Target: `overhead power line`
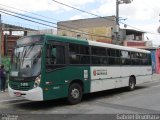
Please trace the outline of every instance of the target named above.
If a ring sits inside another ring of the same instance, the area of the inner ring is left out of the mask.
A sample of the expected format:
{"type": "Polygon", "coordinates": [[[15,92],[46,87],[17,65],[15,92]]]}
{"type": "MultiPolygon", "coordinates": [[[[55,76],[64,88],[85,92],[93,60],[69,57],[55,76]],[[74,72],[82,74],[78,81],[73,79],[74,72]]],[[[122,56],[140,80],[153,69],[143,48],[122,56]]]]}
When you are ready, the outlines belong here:
{"type": "Polygon", "coordinates": [[[52,1],[62,5],[65,6],[69,7],[70,8],[74,9],[81,12],[89,14],[93,16],[98,17],[109,20],[114,21],[115,21],[115,20],[108,18],[103,17],[92,13],[84,10],[82,10],[78,8],[68,5],[58,1],[54,0],[52,0],[52,1]]]}
{"type": "Polygon", "coordinates": [[[5,12],[1,10],[0,11],[1,12],[5,14],[9,14],[8,15],[12,16],[25,20],[39,24],[50,27],[54,27],[55,26],[48,25],[44,23],[39,22],[32,20],[22,17],[15,15],[14,15],[10,13],[5,12]]]}
{"type": "Polygon", "coordinates": [[[45,20],[33,17],[19,13],[9,10],[0,8],[0,10],[1,10],[12,13],[25,17],[26,17],[37,20],[47,23],[58,25],[56,23],[45,20]]]}
{"type": "Polygon", "coordinates": [[[61,21],[60,20],[53,18],[45,16],[35,13],[25,10],[20,9],[6,5],[2,4],[0,4],[0,6],[2,6],[12,9],[17,10],[22,12],[29,13],[33,15],[34,15],[45,18],[57,21],[61,21]]]}
{"type": "MultiPolygon", "coordinates": [[[[98,34],[87,32],[86,34],[86,31],[78,30],[77,30],[78,28],[69,27],[65,25],[60,25],[60,28],[57,29],[65,30],[76,33],[82,33],[80,34],[90,35],[94,36],[108,38],[112,38],[110,37],[98,34]],[[66,28],[61,28],[61,27],[65,27],[66,28]],[[74,30],[75,30],[77,31],[73,31],[74,30]],[[67,28],[69,29],[66,29],[67,28]],[[70,30],[71,29],[73,30],[70,30]]],[[[58,24],[56,23],[45,20],[37,18],[22,14],[9,10],[1,8],[0,9],[1,10],[6,11],[11,13],[19,15],[25,17],[37,20],[43,22],[47,23],[48,26],[48,23],[56,25],[58,24]]],[[[53,27],[56,28],[58,27],[53,27]]],[[[49,25],[48,27],[50,27],[49,25]]]]}
{"type": "MultiPolygon", "coordinates": [[[[47,18],[48,20],[48,18],[52,20],[56,20],[54,21],[59,22],[60,20],[49,17],[38,14],[28,11],[20,9],[15,8],[13,7],[1,4],[0,5],[1,6],[2,6],[16,10],[23,12],[30,13],[37,16],[42,17],[46,19],[47,18]]],[[[38,18],[33,17],[35,18],[32,17],[34,19],[38,19],[43,21],[44,22],[48,22],[52,24],[56,24],[57,26],[57,23],[53,22],[52,22],[38,18]]],[[[75,28],[68,26],[64,25],[60,25],[60,26],[68,28],[77,30],[78,29],[80,28],[76,28],[74,27],[75,28]]],[[[27,18],[27,15],[21,14],[18,15],[26,16],[27,18]]],[[[10,11],[9,10],[1,8],[2,9],[6,11],[10,11]]],[[[13,10],[12,13],[14,12],[13,10]]],[[[16,13],[18,14],[17,11],[16,13]]],[[[84,32],[86,31],[81,31],[84,32]]],[[[28,16],[30,17],[32,16],[28,16]]]]}
{"type": "MultiPolygon", "coordinates": [[[[52,25],[46,24],[49,22],[51,24],[52,24],[56,25],[57,24],[49,21],[48,21],[40,19],[33,17],[31,17],[27,15],[25,15],[11,11],[10,10],[0,9],[0,12],[7,14],[11,16],[12,16],[25,20],[35,23],[50,27],[56,28],[58,27],[56,27],[52,25]],[[26,17],[28,18],[25,18],[26,17]],[[40,21],[42,22],[39,22],[40,21]],[[44,22],[46,23],[43,23],[44,22]]],[[[66,29],[68,28],[65,26],[62,27],[66,27],[66,28],[58,28],[59,29],[68,31],[76,33],[81,33],[82,34],[94,36],[108,38],[112,38],[110,37],[109,37],[102,35],[91,33],[86,33],[86,31],[77,30],[77,29],[72,30],[70,29],[66,29]]]]}
{"type": "MultiPolygon", "coordinates": [[[[16,10],[23,12],[30,13],[37,16],[45,18],[50,18],[48,19],[54,20],[58,22],[60,21],[62,21],[54,18],[53,18],[45,16],[38,14],[28,11],[20,9],[19,9],[9,6],[1,4],[0,5],[1,6],[2,6],[16,10]]],[[[70,26],[62,25],[60,25],[60,26],[69,28],[77,30],[78,29],[80,28],[75,28],[74,26],[74,28],[70,26]]],[[[103,17],[102,18],[112,21],[116,21],[114,20],[109,18],[103,17]]],[[[89,12],[87,13],[93,15],[97,17],[102,17],[95,14],[89,13],[89,12]]],[[[77,11],[78,10],[82,12],[86,12],[83,10],[81,10],[77,8],[77,11]]],[[[58,23],[53,23],[52,21],[53,24],[57,24],[58,23]]],[[[70,6],[68,5],[68,7],[72,7],[70,6]]],[[[72,8],[76,9],[75,7],[72,8]]],[[[50,21],[48,22],[51,23],[50,21]]],[[[45,19],[44,21],[46,21],[45,19]]],[[[84,30],[83,32],[85,32],[84,30]]],[[[57,0],[57,2],[58,2],[58,1],[57,0]]],[[[59,3],[60,5],[60,2],[59,3]]],[[[63,3],[62,2],[62,4],[63,4],[63,3]]],[[[25,16],[26,16],[26,15],[25,14],[25,16]]]]}
{"type": "MultiPolygon", "coordinates": [[[[96,14],[94,14],[90,12],[83,10],[80,9],[66,4],[55,0],[52,0],[52,1],[67,7],[77,10],[81,12],[89,14],[94,16],[99,17],[103,19],[112,20],[110,21],[115,21],[115,20],[104,17],[100,16],[96,14]]],[[[142,30],[131,25],[125,24],[127,23],[120,22],[121,24],[126,25],[137,30],[142,31],[146,33],[154,34],[159,35],[160,35],[160,34],[156,33],[153,33],[148,31],[142,30]]]]}
{"type": "MultiPolygon", "coordinates": [[[[59,4],[61,4],[65,6],[69,7],[73,9],[77,9],[76,10],[92,15],[93,15],[97,17],[99,17],[103,19],[112,20],[110,21],[115,21],[115,20],[100,16],[86,11],[79,9],[75,7],[73,7],[69,5],[67,5],[63,3],[59,2],[55,0],[51,0],[58,3],[59,4]]],[[[4,6],[8,8],[14,9],[20,11],[32,14],[40,17],[47,18],[53,20],[60,21],[60,20],[45,16],[38,14],[28,11],[20,9],[19,9],[9,6],[1,4],[0,5],[0,6],[4,6]]],[[[120,22],[120,23],[128,26],[137,30],[142,31],[148,33],[159,35],[159,34],[146,31],[140,29],[135,27],[122,22],[120,22]]],[[[63,24],[63,27],[70,28],[68,29],[73,29],[77,30],[79,28],[75,28],[71,27],[65,25],[65,27],[63,24]]],[[[52,24],[52,23],[55,24],[57,24],[49,21],[48,22],[52,24]]],[[[45,21],[47,22],[47,20],[42,20],[45,21]]],[[[83,32],[87,32],[85,31],[80,31],[83,32]]],[[[40,18],[35,18],[38,19],[40,18]]],[[[92,32],[91,34],[93,34],[92,32]]]]}

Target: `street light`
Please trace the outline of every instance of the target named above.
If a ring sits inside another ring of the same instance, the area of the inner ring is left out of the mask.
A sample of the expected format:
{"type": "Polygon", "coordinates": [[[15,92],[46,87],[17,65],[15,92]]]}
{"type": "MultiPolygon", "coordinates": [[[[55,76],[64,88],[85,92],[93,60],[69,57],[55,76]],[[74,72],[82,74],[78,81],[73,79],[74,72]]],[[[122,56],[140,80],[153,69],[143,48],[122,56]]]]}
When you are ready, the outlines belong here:
{"type": "Polygon", "coordinates": [[[118,39],[119,27],[119,4],[128,4],[132,2],[134,0],[116,0],[116,39],[118,39]]]}

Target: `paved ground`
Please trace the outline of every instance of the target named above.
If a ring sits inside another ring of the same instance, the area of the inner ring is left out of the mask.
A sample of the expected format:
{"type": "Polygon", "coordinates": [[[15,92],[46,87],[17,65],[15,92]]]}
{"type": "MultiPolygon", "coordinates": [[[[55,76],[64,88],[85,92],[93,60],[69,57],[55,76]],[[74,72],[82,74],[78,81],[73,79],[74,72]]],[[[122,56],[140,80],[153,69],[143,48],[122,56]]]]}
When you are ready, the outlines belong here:
{"type": "MultiPolygon", "coordinates": [[[[2,92],[0,92],[0,103],[1,101],[8,101],[8,100],[12,100],[12,98],[9,97],[9,95],[8,95],[8,90],[6,89],[6,92],[4,92],[2,93],[2,92]]],[[[153,74],[152,81],[151,82],[153,81],[160,81],[160,74],[153,74]]],[[[13,99],[13,100],[15,100],[13,99]]]]}
{"type": "MultiPolygon", "coordinates": [[[[147,115],[160,114],[160,75],[154,74],[151,82],[150,83],[146,83],[142,85],[137,86],[135,91],[130,92],[123,88],[119,89],[105,91],[92,94],[85,95],[82,102],[79,104],[71,106],[72,105],[67,105],[65,101],[63,99],[59,100],[55,100],[44,102],[34,102],[23,100],[16,100],[9,97],[8,92],[2,93],[0,93],[0,113],[2,113],[3,117],[1,118],[7,118],[6,115],[16,115],[12,117],[17,117],[18,114],[18,118],[24,120],[28,120],[28,118],[32,120],[37,119],[42,120],[47,119],[57,119],[62,120],[60,119],[73,120],[89,119],[96,120],[102,119],[106,120],[117,119],[122,119],[124,113],[133,115],[142,114],[147,115]]],[[[159,118],[160,120],[160,116],[156,116],[158,120],[159,118]]],[[[136,116],[129,116],[132,117],[138,117],[136,116]]],[[[146,117],[145,120],[147,120],[146,117]]]]}

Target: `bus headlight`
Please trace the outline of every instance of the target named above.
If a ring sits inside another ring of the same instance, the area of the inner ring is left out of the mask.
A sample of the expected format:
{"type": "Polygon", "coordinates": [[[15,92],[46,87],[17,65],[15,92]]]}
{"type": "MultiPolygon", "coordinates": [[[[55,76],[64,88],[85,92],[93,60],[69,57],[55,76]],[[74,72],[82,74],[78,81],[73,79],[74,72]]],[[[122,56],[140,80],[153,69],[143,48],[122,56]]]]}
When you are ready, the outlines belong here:
{"type": "Polygon", "coordinates": [[[41,75],[40,75],[35,79],[34,88],[35,88],[39,86],[40,84],[41,79],[41,75]]]}

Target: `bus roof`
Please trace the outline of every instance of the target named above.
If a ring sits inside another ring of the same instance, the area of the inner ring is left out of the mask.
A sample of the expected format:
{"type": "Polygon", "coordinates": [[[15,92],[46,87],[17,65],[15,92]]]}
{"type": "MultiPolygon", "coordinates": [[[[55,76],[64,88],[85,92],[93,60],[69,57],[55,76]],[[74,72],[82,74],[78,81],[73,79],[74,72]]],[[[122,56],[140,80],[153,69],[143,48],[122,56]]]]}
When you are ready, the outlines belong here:
{"type": "Polygon", "coordinates": [[[146,50],[144,50],[136,48],[123,46],[111,44],[98,42],[93,41],[89,41],[89,44],[93,46],[98,46],[110,48],[122,50],[130,51],[137,52],[146,53],[150,53],[150,51],[146,50]]]}
{"type": "Polygon", "coordinates": [[[49,35],[44,35],[49,39],[53,39],[57,41],[61,41],[66,42],[78,44],[89,45],[103,47],[111,48],[116,49],[130,51],[137,52],[146,53],[150,53],[150,51],[146,50],[144,50],[136,48],[129,47],[117,45],[115,45],[107,43],[103,43],[89,40],[75,38],[66,36],[49,35]]]}
{"type": "Polygon", "coordinates": [[[44,35],[46,36],[48,40],[53,40],[51,39],[58,41],[60,41],[63,42],[61,41],[65,42],[79,44],[88,45],[88,40],[80,39],[66,36],[50,35],[44,35]]]}

